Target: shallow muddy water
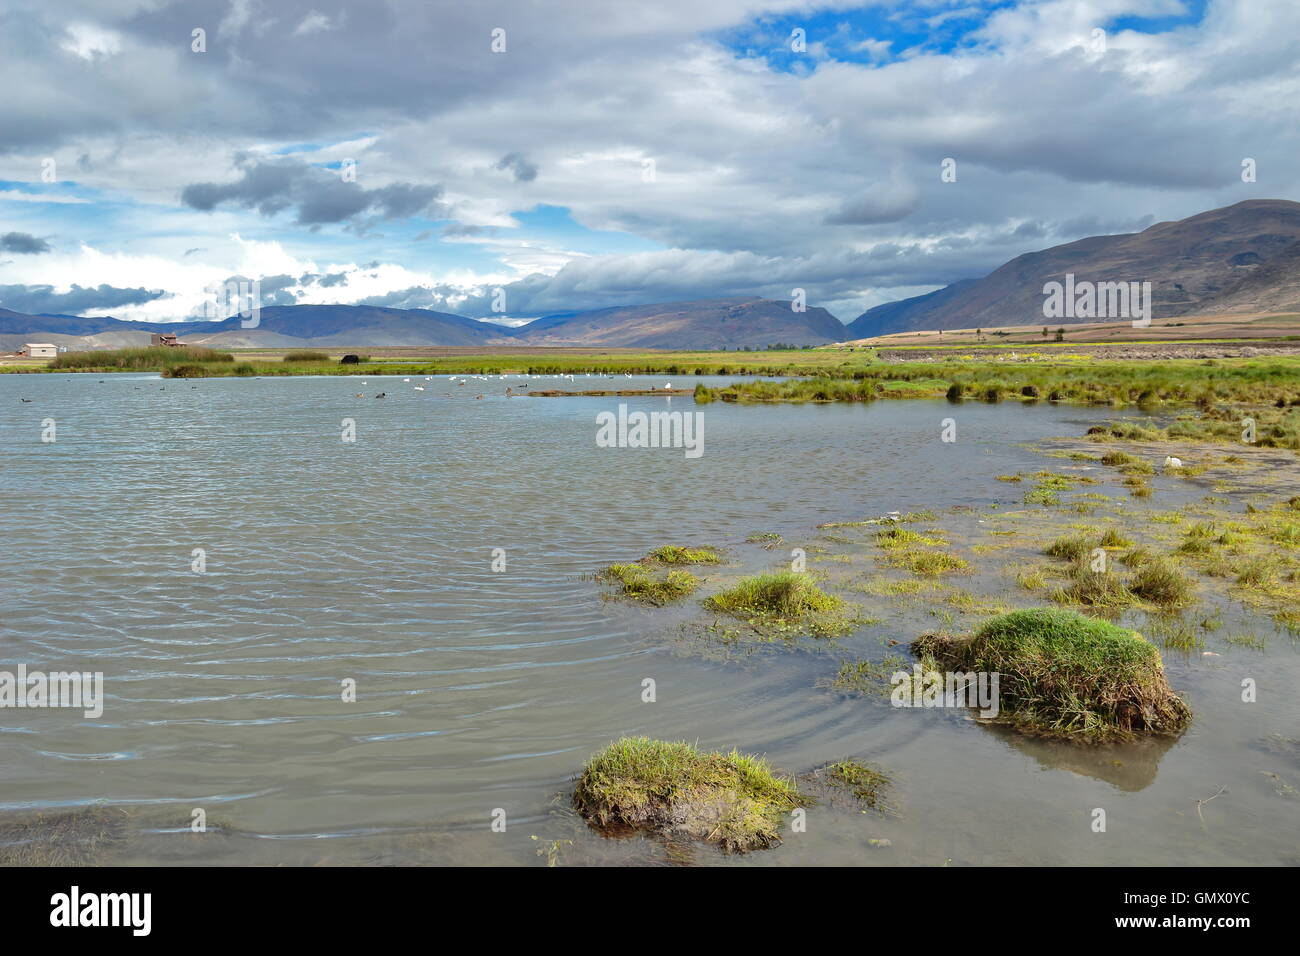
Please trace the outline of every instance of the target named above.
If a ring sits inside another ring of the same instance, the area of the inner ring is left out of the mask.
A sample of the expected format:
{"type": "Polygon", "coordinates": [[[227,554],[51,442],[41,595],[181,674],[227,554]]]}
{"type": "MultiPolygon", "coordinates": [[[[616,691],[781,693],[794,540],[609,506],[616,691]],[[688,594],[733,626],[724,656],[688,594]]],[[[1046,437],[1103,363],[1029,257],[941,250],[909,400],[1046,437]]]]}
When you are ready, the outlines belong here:
{"type": "MultiPolygon", "coordinates": [[[[876,657],[934,624],[923,601],[905,615],[876,616],[871,595],[856,594],[864,614],[883,618],[842,641],[715,661],[684,649],[676,634],[699,604],[649,611],[612,600],[587,574],[665,543],[721,545],[731,561],[720,577],[789,564],[789,545],[817,542],[816,524],[933,508],[957,535],[974,534],[996,508],[1020,508],[1022,491],[995,476],[1058,466],[1026,443],[1082,431],[1113,411],[1039,405],[882,401],[866,406],[698,406],[688,397],[505,397],[506,381],[360,377],[164,380],[145,375],[0,375],[3,630],[0,667],[104,672],[104,716],[59,709],[0,709],[0,820],[100,805],[123,809],[123,832],[104,863],[547,863],[691,863],[709,865],[858,864],[1296,864],[1298,801],[1279,786],[1300,786],[1295,754],[1265,741],[1298,734],[1296,644],[1274,633],[1262,651],[1208,640],[1215,657],[1164,652],[1170,681],[1197,713],[1192,729],[1176,742],[1088,750],[1018,738],[950,712],[902,710],[825,689],[839,658],[876,657]],[[591,753],[621,734],[644,734],[767,755],[778,768],[797,774],[846,755],[878,762],[895,775],[890,817],[834,806],[810,808],[807,828],[774,849],[731,858],[706,848],[597,837],[566,809],[571,780],[591,753]],[[689,459],[680,448],[597,448],[596,416],[626,403],[628,410],[702,412],[703,455],[689,459]],[[761,531],[782,533],[788,543],[768,551],[745,538],[761,531]],[[1242,677],[1258,680],[1259,701],[1240,702],[1242,677]],[[206,810],[209,833],[187,831],[194,809],[206,810]],[[941,442],[942,419],[956,419],[957,442],[941,442]],[[1093,809],[1106,809],[1107,833],[1092,832],[1093,809]],[[341,441],[342,420],[355,419],[356,442],[341,441]],[[357,701],[342,701],[342,681],[356,680],[357,701]],[[655,680],[656,702],[642,702],[643,679],[655,680]],[[56,423],[57,441],[41,442],[45,419],[56,423]],[[505,811],[505,833],[490,828],[496,811],[505,811]],[[204,550],[205,571],[193,571],[194,549],[204,550]]],[[[718,379],[531,379],[532,388],[640,388],[718,379]]],[[[961,585],[1007,591],[992,554],[961,585]]],[[[1201,497],[1206,488],[1157,485],[1160,505],[1201,497]]],[[[853,574],[849,561],[809,565],[853,574]]]]}

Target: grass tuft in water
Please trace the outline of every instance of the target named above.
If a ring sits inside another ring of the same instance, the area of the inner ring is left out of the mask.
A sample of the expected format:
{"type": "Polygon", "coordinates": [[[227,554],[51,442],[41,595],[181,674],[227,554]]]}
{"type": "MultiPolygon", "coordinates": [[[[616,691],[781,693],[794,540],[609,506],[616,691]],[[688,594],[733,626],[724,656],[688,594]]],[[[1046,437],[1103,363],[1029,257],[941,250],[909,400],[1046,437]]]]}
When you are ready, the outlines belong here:
{"type": "Polygon", "coordinates": [[[667,836],[679,835],[709,843],[731,852],[743,852],[777,845],[783,816],[804,802],[793,780],[775,773],[765,760],[738,753],[703,752],[685,742],[665,742],[642,736],[619,739],[591,758],[579,778],[573,797],[578,812],[590,823],[601,829],[628,827],[667,836]]]}
{"type": "Polygon", "coordinates": [[[660,606],[685,597],[694,592],[700,585],[700,580],[690,572],[674,569],[662,575],[655,574],[647,565],[639,563],[611,564],[596,576],[604,582],[617,584],[625,596],[643,603],[660,606]]]}
{"type": "Polygon", "coordinates": [[[884,802],[884,794],[891,782],[890,778],[882,769],[877,766],[852,759],[844,759],[828,765],[822,775],[831,786],[848,790],[855,798],[870,809],[884,812],[889,809],[884,802]]]}
{"type": "Polygon", "coordinates": [[[994,617],[968,637],[923,636],[911,645],[917,656],[931,654],[945,667],[959,671],[996,672],[1000,675],[999,698],[1001,717],[1021,732],[1093,742],[1124,739],[1139,733],[1178,734],[1191,722],[1190,708],[1168,686],[1158,649],[1135,632],[1063,609],[1029,609],[994,617]]]}
{"type": "Polygon", "coordinates": [[[693,548],[671,545],[664,545],[649,552],[648,558],[663,564],[718,564],[722,561],[716,550],[707,547],[693,548]]]}

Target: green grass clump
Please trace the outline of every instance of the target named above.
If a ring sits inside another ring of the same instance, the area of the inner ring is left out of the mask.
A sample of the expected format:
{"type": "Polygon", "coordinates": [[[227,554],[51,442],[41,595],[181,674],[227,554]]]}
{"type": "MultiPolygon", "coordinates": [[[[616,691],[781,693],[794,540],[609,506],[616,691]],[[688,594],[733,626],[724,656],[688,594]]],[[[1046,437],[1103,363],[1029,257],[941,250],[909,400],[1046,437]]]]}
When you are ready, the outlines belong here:
{"type": "Polygon", "coordinates": [[[1058,603],[1076,604],[1108,612],[1114,612],[1134,604],[1135,597],[1120,577],[1108,571],[1095,571],[1087,562],[1078,562],[1068,571],[1069,583],[1052,593],[1051,598],[1058,603]]]}
{"type": "Polygon", "coordinates": [[[1125,537],[1117,528],[1112,527],[1107,529],[1103,534],[1100,541],[1100,546],[1104,548],[1128,548],[1132,547],[1133,542],[1125,537]]]}
{"type": "Polygon", "coordinates": [[[885,791],[890,784],[890,777],[879,767],[851,759],[845,759],[828,765],[824,771],[824,777],[829,784],[849,790],[855,798],[871,809],[882,811],[887,810],[883,797],[885,791]]]}
{"type": "Polygon", "coordinates": [[[959,556],[949,553],[907,548],[899,548],[888,553],[887,563],[891,566],[902,568],[914,574],[933,576],[949,573],[968,570],[969,562],[959,556]]]}
{"type": "Polygon", "coordinates": [[[1097,546],[1091,536],[1081,535],[1069,535],[1056,539],[1043,551],[1047,556],[1073,561],[1079,561],[1088,555],[1097,546]]]}
{"type": "Polygon", "coordinates": [[[710,597],[704,603],[708,608],[737,616],[769,615],[787,619],[799,619],[809,615],[839,610],[845,604],[841,599],[823,592],[808,574],[787,571],[744,578],[733,587],[710,597]]]}
{"type": "Polygon", "coordinates": [[[697,548],[690,548],[672,545],[666,545],[655,549],[649,553],[648,558],[663,564],[717,564],[721,562],[721,557],[714,549],[705,547],[697,548]]]}
{"type": "Polygon", "coordinates": [[[944,539],[924,535],[899,526],[894,526],[883,531],[877,532],[875,537],[878,545],[883,548],[894,548],[915,545],[942,546],[948,544],[944,539]]]}
{"type": "Polygon", "coordinates": [[[700,580],[689,572],[681,570],[671,570],[662,575],[656,575],[647,565],[639,563],[611,564],[596,576],[601,580],[619,585],[623,594],[631,599],[656,606],[661,606],[689,595],[700,586],[700,580]]]}
{"type": "Polygon", "coordinates": [[[733,853],[777,845],[783,816],[803,802],[794,781],[775,773],[765,760],[738,753],[703,752],[688,743],[657,741],[644,736],[618,739],[591,758],[583,770],[573,796],[575,808],[590,823],[601,829],[631,828],[667,836],[679,835],[709,843],[733,853]]]}
{"type": "Polygon", "coordinates": [[[294,350],[286,353],[283,357],[282,361],[287,363],[300,362],[325,363],[330,361],[328,354],[322,352],[311,350],[294,350]]]}
{"type": "Polygon", "coordinates": [[[1153,490],[1150,484],[1143,478],[1139,476],[1130,476],[1123,479],[1123,484],[1130,489],[1131,496],[1139,498],[1147,498],[1152,496],[1153,490]]]}
{"type": "Polygon", "coordinates": [[[1195,597],[1195,587],[1191,579],[1184,575],[1167,559],[1156,557],[1139,564],[1131,575],[1127,583],[1128,590],[1139,599],[1166,609],[1175,609],[1192,603],[1195,597]]]}
{"type": "Polygon", "coordinates": [[[1013,612],[990,619],[971,636],[952,638],[929,634],[912,644],[914,654],[930,654],[944,666],[956,671],[998,672],[1000,718],[1025,733],[1095,742],[1126,739],[1140,732],[1176,735],[1190,723],[1191,710],[1168,686],[1158,649],[1137,633],[1106,622],[1061,609],[1032,609],[1013,612]]]}
{"type": "Polygon", "coordinates": [[[1101,460],[1102,464],[1109,466],[1121,466],[1135,464],[1142,460],[1124,451],[1113,450],[1107,452],[1102,455],[1101,460]]]}

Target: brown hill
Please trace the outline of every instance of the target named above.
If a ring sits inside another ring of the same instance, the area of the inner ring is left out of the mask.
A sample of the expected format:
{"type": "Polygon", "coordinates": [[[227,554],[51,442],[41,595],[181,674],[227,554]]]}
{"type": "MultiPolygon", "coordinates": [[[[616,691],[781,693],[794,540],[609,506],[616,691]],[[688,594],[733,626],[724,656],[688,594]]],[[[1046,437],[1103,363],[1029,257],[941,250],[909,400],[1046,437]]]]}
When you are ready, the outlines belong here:
{"type": "Polygon", "coordinates": [[[794,312],[791,302],[749,297],[738,297],[597,310],[542,318],[516,331],[515,342],[532,346],[600,346],[661,349],[704,349],[748,347],[760,348],[770,344],[819,345],[844,339],[846,327],[824,309],[810,306],[805,312],[794,312]]]}
{"type": "MultiPolygon", "coordinates": [[[[1072,273],[1079,282],[1151,282],[1154,318],[1294,308],[1300,299],[1300,203],[1284,200],[1249,200],[1177,221],[1156,224],[1138,233],[1091,237],[1017,257],[982,279],[956,283],[937,292],[872,308],[848,326],[849,338],[854,339],[901,331],[1027,325],[1043,321],[1043,285],[1072,273]]],[[[1053,326],[1092,319],[1051,318],[1053,326]]]]}

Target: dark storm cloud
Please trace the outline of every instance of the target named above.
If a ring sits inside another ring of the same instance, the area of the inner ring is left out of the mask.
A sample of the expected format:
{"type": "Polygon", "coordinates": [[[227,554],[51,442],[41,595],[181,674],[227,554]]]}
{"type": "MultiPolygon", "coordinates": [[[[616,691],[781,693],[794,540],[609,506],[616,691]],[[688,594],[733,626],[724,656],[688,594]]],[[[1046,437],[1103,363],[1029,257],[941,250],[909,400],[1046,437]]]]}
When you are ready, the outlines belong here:
{"type": "Polygon", "coordinates": [[[0,235],[0,251],[22,254],[37,254],[49,252],[51,248],[48,242],[30,234],[19,232],[10,232],[0,235]]]}
{"type": "Polygon", "coordinates": [[[538,167],[529,161],[521,154],[517,152],[511,152],[506,155],[497,163],[495,168],[499,170],[508,170],[512,172],[516,181],[530,182],[536,179],[538,174],[538,167]]]}
{"type": "Polygon", "coordinates": [[[373,189],[366,189],[356,182],[345,182],[338,173],[295,161],[270,161],[238,155],[235,162],[241,177],[229,183],[197,183],[186,186],[181,193],[182,203],[201,211],[211,211],[224,203],[254,209],[264,216],[272,216],[296,208],[296,222],[301,225],[317,225],[343,222],[365,217],[376,219],[399,219],[425,214],[437,219],[446,216],[446,207],[439,201],[444,191],[440,186],[395,183],[373,189]]]}
{"type": "Polygon", "coordinates": [[[142,304],[165,297],[169,294],[161,290],[148,290],[141,288],[119,288],[103,284],[96,287],[83,287],[73,284],[67,293],[56,293],[51,285],[15,285],[0,285],[0,306],[15,311],[34,314],[74,314],[89,311],[106,310],[122,306],[142,304]]]}

